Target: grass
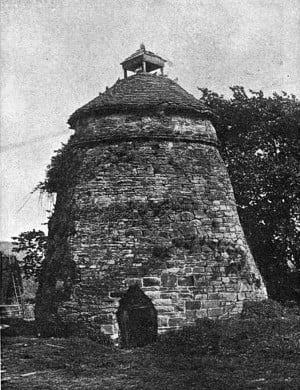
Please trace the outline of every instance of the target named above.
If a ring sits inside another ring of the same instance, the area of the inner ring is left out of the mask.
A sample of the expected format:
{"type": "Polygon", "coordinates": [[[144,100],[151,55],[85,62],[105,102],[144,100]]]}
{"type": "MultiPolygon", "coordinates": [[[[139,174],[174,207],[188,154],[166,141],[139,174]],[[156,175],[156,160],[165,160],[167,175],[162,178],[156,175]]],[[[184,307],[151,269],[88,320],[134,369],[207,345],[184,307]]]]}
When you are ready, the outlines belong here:
{"type": "Polygon", "coordinates": [[[208,320],[200,321],[197,326],[162,335],[157,343],[146,347],[129,350],[122,350],[114,347],[101,345],[87,338],[74,338],[62,339],[56,338],[42,339],[29,336],[8,337],[3,340],[3,362],[7,371],[4,376],[12,378],[2,384],[2,389],[15,389],[30,390],[34,389],[127,390],[132,389],[159,390],[212,389],[216,390],[239,389],[300,389],[300,315],[286,314],[282,317],[264,318],[263,316],[252,318],[236,319],[214,322],[208,320]],[[32,372],[36,374],[24,377],[20,375],[32,372]]]}

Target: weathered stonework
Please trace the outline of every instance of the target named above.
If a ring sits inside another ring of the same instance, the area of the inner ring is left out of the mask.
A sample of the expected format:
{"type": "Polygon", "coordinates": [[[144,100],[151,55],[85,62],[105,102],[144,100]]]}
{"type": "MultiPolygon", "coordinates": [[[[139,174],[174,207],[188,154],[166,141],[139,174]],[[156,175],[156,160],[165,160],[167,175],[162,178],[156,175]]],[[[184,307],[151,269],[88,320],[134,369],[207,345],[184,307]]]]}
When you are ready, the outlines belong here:
{"type": "Polygon", "coordinates": [[[70,180],[66,189],[62,186],[58,189],[56,209],[50,223],[50,239],[53,250],[49,252],[43,271],[44,277],[39,290],[37,309],[38,317],[45,316],[45,307],[51,302],[52,314],[66,320],[82,318],[99,326],[104,333],[116,338],[118,334],[116,314],[119,301],[130,285],[137,283],[152,301],[157,311],[159,332],[194,323],[196,319],[204,317],[217,318],[233,315],[241,311],[244,300],[259,300],[267,297],[264,284],[247,245],[237,213],[233,191],[227,171],[218,151],[215,131],[210,121],[196,116],[158,112],[149,114],[132,112],[103,115],[92,114],[77,120],[74,134],[67,145],[80,163],[76,169],[76,180],[70,180]],[[61,214],[65,224],[60,235],[55,233],[61,222],[61,214]],[[52,277],[50,283],[45,277],[51,273],[52,277]],[[62,255],[58,254],[58,248],[62,248],[62,255]],[[60,255],[64,258],[62,267],[60,255]]]}
{"type": "Polygon", "coordinates": [[[232,187],[225,167],[218,150],[218,141],[210,120],[213,116],[211,110],[163,74],[164,59],[142,47],[122,62],[124,78],[72,114],[68,122],[75,132],[61,152],[54,158],[44,188],[58,194],[54,212],[49,222],[48,249],[42,269],[36,303],[36,320],[41,333],[45,335],[56,334],[73,323],[77,328],[83,323],[114,338],[121,334],[121,343],[125,346],[143,345],[156,337],[156,333],[190,324],[203,317],[218,318],[239,313],[245,300],[259,300],[267,297],[264,285],[245,240],[236,209],[232,187]],[[149,73],[160,69],[161,76],[149,73]],[[128,78],[128,71],[136,73],[128,78]]]}

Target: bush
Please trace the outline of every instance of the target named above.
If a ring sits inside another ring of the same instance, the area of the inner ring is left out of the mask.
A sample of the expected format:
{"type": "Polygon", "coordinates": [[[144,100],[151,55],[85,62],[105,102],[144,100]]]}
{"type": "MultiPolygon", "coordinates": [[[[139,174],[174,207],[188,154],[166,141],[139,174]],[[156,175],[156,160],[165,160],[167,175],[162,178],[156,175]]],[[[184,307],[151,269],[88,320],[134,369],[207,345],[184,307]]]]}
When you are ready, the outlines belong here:
{"type": "Polygon", "coordinates": [[[169,353],[170,352],[177,354],[187,354],[191,355],[200,353],[203,354],[217,353],[219,349],[221,337],[221,323],[219,322],[207,319],[202,319],[197,321],[195,326],[186,327],[180,330],[172,331],[166,333],[159,336],[158,342],[162,351],[169,353]]]}
{"type": "Polygon", "coordinates": [[[5,337],[9,337],[28,336],[32,336],[36,337],[37,333],[35,321],[26,321],[20,318],[6,318],[5,320],[5,324],[9,326],[8,328],[2,330],[2,335],[5,337]]]}
{"type": "Polygon", "coordinates": [[[245,302],[244,309],[240,317],[221,320],[214,320],[204,319],[198,320],[194,326],[186,327],[180,330],[172,331],[166,333],[159,336],[157,347],[160,352],[175,357],[184,355],[184,360],[193,360],[197,356],[230,354],[238,353],[247,354],[258,351],[267,355],[270,353],[270,344],[278,353],[291,353],[295,345],[295,339],[286,339],[285,335],[294,333],[299,334],[300,330],[300,324],[299,319],[300,309],[298,305],[291,308],[285,308],[275,301],[269,300],[259,302],[245,302]]]}
{"type": "Polygon", "coordinates": [[[243,307],[241,315],[242,318],[281,318],[285,316],[286,312],[285,308],[279,303],[270,299],[262,301],[245,301],[243,307]]]}
{"type": "Polygon", "coordinates": [[[64,325],[65,331],[65,337],[70,337],[87,338],[98,343],[102,345],[114,345],[110,337],[102,332],[98,324],[97,325],[90,322],[85,322],[78,320],[76,321],[70,321],[64,325]]]}

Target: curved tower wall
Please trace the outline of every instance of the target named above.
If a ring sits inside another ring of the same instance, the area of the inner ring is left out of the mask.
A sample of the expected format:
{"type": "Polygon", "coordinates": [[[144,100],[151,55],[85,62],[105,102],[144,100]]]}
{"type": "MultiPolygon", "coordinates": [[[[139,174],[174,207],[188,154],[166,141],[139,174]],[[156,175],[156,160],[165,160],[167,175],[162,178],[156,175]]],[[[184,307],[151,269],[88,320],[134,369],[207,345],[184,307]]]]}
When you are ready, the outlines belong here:
{"type": "MultiPolygon", "coordinates": [[[[258,300],[267,298],[266,291],[247,244],[238,218],[233,191],[227,171],[218,151],[215,131],[210,121],[176,115],[115,114],[102,117],[91,116],[77,124],[75,133],[68,145],[81,163],[73,186],[58,194],[56,211],[50,222],[50,239],[56,252],[62,241],[54,232],[51,239],[51,222],[56,230],[55,220],[60,211],[67,213],[68,225],[73,227],[65,234],[64,249],[75,270],[76,277],[62,271],[52,280],[52,293],[60,294],[63,298],[57,301],[58,313],[64,319],[80,317],[99,325],[104,333],[117,337],[118,332],[116,318],[119,299],[131,284],[138,283],[142,289],[151,299],[157,311],[159,331],[175,328],[194,323],[200,317],[217,318],[236,314],[241,311],[244,299],[258,300]],[[69,291],[64,297],[63,290],[69,291]]],[[[49,255],[44,268],[62,267],[58,255],[49,255]]]]}

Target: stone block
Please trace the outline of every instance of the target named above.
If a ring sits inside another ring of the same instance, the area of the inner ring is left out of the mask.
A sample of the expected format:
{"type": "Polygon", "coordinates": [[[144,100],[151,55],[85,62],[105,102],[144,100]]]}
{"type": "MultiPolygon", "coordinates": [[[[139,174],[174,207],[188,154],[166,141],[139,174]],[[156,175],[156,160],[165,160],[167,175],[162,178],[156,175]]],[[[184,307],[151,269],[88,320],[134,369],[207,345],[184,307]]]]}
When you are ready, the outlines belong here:
{"type": "Polygon", "coordinates": [[[205,267],[194,267],[193,272],[197,274],[201,274],[201,275],[205,273],[205,267]]]}
{"type": "Polygon", "coordinates": [[[236,288],[233,284],[232,286],[229,285],[225,286],[226,293],[227,292],[233,292],[231,293],[236,292],[236,288]]]}
{"type": "Polygon", "coordinates": [[[183,312],[185,309],[185,303],[183,302],[181,302],[174,305],[174,310],[178,312],[183,312]]]}
{"type": "Polygon", "coordinates": [[[169,292],[167,293],[161,293],[161,296],[159,296],[163,299],[172,299],[172,301],[177,301],[178,299],[178,293],[174,292],[169,292]]]}
{"type": "Polygon", "coordinates": [[[202,285],[198,287],[197,288],[197,292],[203,295],[203,294],[207,294],[210,290],[208,286],[206,285],[202,285]]]}
{"type": "Polygon", "coordinates": [[[177,284],[177,276],[174,274],[167,273],[163,273],[161,277],[161,281],[163,286],[166,287],[175,287],[177,284]]]}
{"type": "Polygon", "coordinates": [[[219,300],[206,300],[208,301],[203,301],[201,307],[202,308],[215,308],[220,307],[221,303],[221,301],[219,300]]]}
{"type": "Polygon", "coordinates": [[[223,313],[224,315],[224,309],[222,308],[209,308],[207,312],[209,318],[215,318],[221,316],[223,313]]]}
{"type": "Polygon", "coordinates": [[[207,300],[208,294],[196,294],[195,296],[195,300],[201,300],[199,301],[207,300]]]}
{"type": "Polygon", "coordinates": [[[220,297],[225,300],[228,301],[236,301],[237,299],[237,293],[223,292],[224,293],[219,293],[220,297]]]}
{"type": "Polygon", "coordinates": [[[249,285],[245,282],[242,281],[240,284],[240,286],[239,290],[242,292],[248,291],[249,289],[249,285]]]}
{"type": "MultiPolygon", "coordinates": [[[[115,263],[115,260],[111,259],[112,260],[108,260],[107,263],[107,264],[112,265],[116,264],[115,263]]],[[[93,267],[94,268],[98,268],[96,266],[94,267],[94,266],[90,266],[91,269],[93,267]]]]}
{"type": "Polygon", "coordinates": [[[179,298],[182,299],[192,299],[193,297],[193,293],[185,290],[183,292],[182,289],[179,293],[179,298]]]}
{"type": "Polygon", "coordinates": [[[208,293],[208,295],[207,299],[210,300],[216,300],[220,299],[220,297],[219,293],[215,292],[213,293],[208,293]]]}
{"type": "Polygon", "coordinates": [[[196,316],[196,310],[186,310],[186,319],[189,321],[195,320],[196,316]]]}
{"type": "Polygon", "coordinates": [[[143,290],[144,292],[149,291],[160,291],[161,289],[161,287],[159,286],[152,286],[150,287],[143,287],[143,290]]]}
{"type": "Polygon", "coordinates": [[[155,307],[158,313],[169,313],[174,311],[174,307],[172,306],[157,306],[155,307]]]}
{"type": "Polygon", "coordinates": [[[201,307],[202,302],[200,301],[186,301],[186,306],[185,304],[186,310],[193,310],[200,309],[201,307]]]}
{"type": "Polygon", "coordinates": [[[180,268],[176,267],[170,267],[172,268],[168,268],[167,273],[172,274],[176,274],[180,273],[180,268]]]}
{"type": "Polygon", "coordinates": [[[109,293],[109,297],[114,298],[122,298],[124,296],[125,292],[126,291],[113,291],[109,293]]]}
{"type": "Polygon", "coordinates": [[[228,277],[224,277],[226,276],[222,277],[222,281],[225,285],[226,284],[230,282],[230,278],[228,277]]]}
{"type": "Polygon", "coordinates": [[[167,316],[158,316],[158,327],[167,327],[169,324],[169,317],[167,316]]]}
{"type": "Polygon", "coordinates": [[[114,326],[112,325],[101,325],[101,330],[104,334],[109,335],[115,334],[114,333],[114,326]]]}
{"type": "Polygon", "coordinates": [[[194,286],[194,278],[191,274],[190,276],[184,276],[178,277],[178,285],[181,286],[194,286]]]}
{"type": "Polygon", "coordinates": [[[206,214],[201,210],[196,210],[195,209],[194,214],[197,219],[201,219],[206,218],[206,214]]]}
{"type": "Polygon", "coordinates": [[[104,325],[105,324],[112,324],[113,320],[113,314],[107,314],[103,315],[98,315],[91,317],[91,321],[92,320],[97,323],[100,324],[104,325]]]}
{"type": "Polygon", "coordinates": [[[141,280],[143,280],[143,285],[144,287],[155,286],[159,286],[161,283],[161,279],[157,277],[145,277],[141,280]]]}
{"type": "Polygon", "coordinates": [[[162,294],[158,291],[144,291],[145,294],[151,299],[159,299],[161,295],[162,294]]]}
{"type": "Polygon", "coordinates": [[[159,327],[158,330],[158,334],[162,334],[167,332],[170,331],[170,327],[169,326],[167,327],[159,327]]]}
{"type": "Polygon", "coordinates": [[[157,306],[165,306],[172,305],[172,300],[170,299],[154,299],[153,302],[154,305],[157,306]]]}
{"type": "Polygon", "coordinates": [[[126,279],[126,283],[128,286],[132,286],[136,284],[137,284],[141,287],[142,287],[142,283],[140,278],[128,278],[126,279]]]}
{"type": "Polygon", "coordinates": [[[217,293],[226,291],[225,290],[225,288],[223,284],[219,285],[217,285],[213,286],[213,291],[211,292],[217,293]]]}
{"type": "Polygon", "coordinates": [[[195,279],[195,286],[199,288],[205,288],[207,287],[209,283],[205,276],[204,276],[200,279],[195,279]]]}
{"type": "Polygon", "coordinates": [[[185,318],[180,317],[176,317],[174,318],[170,318],[169,321],[169,326],[173,327],[174,326],[180,326],[184,325],[185,319],[185,318]]]}
{"type": "Polygon", "coordinates": [[[198,309],[200,310],[196,310],[196,317],[199,318],[206,318],[207,316],[207,309],[198,309]]]}
{"type": "Polygon", "coordinates": [[[186,211],[184,212],[182,212],[181,215],[181,220],[184,221],[190,221],[194,219],[194,217],[193,213],[186,211]]]}
{"type": "Polygon", "coordinates": [[[242,301],[246,299],[246,297],[247,293],[245,292],[241,292],[237,294],[237,297],[239,301],[242,301]]]}

